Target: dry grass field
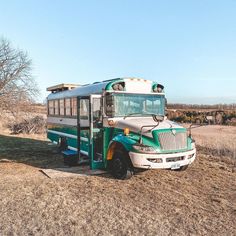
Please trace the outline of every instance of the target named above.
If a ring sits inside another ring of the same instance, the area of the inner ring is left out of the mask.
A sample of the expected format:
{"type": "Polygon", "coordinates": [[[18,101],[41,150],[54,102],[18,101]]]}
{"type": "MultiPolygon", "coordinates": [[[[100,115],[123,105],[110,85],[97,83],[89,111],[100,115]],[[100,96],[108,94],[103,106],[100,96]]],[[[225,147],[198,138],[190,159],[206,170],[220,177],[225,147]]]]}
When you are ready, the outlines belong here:
{"type": "Polygon", "coordinates": [[[183,172],[164,170],[155,170],[142,172],[125,181],[114,180],[109,174],[98,176],[81,176],[70,178],[51,179],[39,172],[40,168],[53,168],[63,165],[61,156],[56,152],[54,147],[48,144],[45,137],[21,135],[15,136],[10,135],[6,132],[1,132],[0,141],[0,235],[236,235],[236,172],[235,151],[236,133],[232,127],[216,127],[202,127],[193,131],[193,135],[200,145],[197,159],[190,168],[183,172]]]}
{"type": "Polygon", "coordinates": [[[215,125],[213,126],[203,126],[192,130],[193,136],[199,146],[207,153],[219,156],[228,157],[229,157],[236,160],[236,127],[234,126],[225,126],[215,125]]]}

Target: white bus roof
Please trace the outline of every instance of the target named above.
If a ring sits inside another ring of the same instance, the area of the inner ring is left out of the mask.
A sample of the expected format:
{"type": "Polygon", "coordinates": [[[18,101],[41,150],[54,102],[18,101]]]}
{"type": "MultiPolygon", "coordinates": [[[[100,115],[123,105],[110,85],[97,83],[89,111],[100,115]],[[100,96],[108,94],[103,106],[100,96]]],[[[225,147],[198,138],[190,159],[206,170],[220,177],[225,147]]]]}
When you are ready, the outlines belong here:
{"type": "MultiPolygon", "coordinates": [[[[106,88],[106,91],[115,91],[110,88],[109,90],[110,85],[109,84],[113,85],[115,83],[125,83],[126,91],[127,92],[140,93],[152,93],[152,88],[153,84],[157,84],[158,83],[148,80],[146,80],[138,78],[116,78],[118,79],[107,80],[100,82],[96,82],[92,84],[84,85],[78,87],[73,89],[64,91],[56,92],[57,93],[53,92],[52,93],[48,95],[47,99],[50,100],[64,98],[68,97],[87,96],[91,94],[102,94],[102,93],[106,88]]],[[[50,87],[53,88],[54,86],[50,87]]]]}
{"type": "Polygon", "coordinates": [[[103,90],[109,82],[101,82],[103,83],[92,84],[80,86],[80,87],[72,89],[73,90],[68,90],[56,93],[52,93],[48,95],[48,99],[58,99],[66,97],[73,97],[82,96],[86,96],[89,94],[101,94],[103,90]]]}

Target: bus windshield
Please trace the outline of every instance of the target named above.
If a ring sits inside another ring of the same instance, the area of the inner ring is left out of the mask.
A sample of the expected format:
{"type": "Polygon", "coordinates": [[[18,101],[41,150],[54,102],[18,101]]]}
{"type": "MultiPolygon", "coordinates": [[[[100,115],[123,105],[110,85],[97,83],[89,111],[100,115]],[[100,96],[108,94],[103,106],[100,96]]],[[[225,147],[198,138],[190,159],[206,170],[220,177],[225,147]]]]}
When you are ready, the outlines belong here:
{"type": "Polygon", "coordinates": [[[154,114],[162,116],[166,115],[165,114],[165,98],[163,95],[147,94],[113,94],[114,98],[113,99],[114,108],[113,113],[114,116],[124,116],[131,115],[135,116],[146,115],[154,114]]]}

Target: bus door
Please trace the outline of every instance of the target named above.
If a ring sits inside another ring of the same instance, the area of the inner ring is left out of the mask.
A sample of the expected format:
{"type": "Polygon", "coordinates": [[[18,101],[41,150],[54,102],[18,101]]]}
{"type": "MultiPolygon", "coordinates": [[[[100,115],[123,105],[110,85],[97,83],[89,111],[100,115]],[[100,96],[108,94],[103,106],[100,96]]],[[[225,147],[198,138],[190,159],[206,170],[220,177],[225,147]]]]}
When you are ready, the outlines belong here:
{"type": "Polygon", "coordinates": [[[77,124],[78,142],[78,148],[79,162],[83,160],[82,156],[86,156],[90,159],[89,151],[89,147],[90,125],[89,117],[90,107],[90,97],[88,96],[81,96],[77,98],[78,110],[77,116],[77,120],[78,126],[77,124]]]}
{"type": "Polygon", "coordinates": [[[89,146],[90,144],[89,152],[91,160],[90,165],[91,169],[104,168],[103,153],[103,128],[102,123],[103,125],[102,118],[102,95],[90,95],[90,113],[89,111],[90,117],[90,139],[89,146]]]}

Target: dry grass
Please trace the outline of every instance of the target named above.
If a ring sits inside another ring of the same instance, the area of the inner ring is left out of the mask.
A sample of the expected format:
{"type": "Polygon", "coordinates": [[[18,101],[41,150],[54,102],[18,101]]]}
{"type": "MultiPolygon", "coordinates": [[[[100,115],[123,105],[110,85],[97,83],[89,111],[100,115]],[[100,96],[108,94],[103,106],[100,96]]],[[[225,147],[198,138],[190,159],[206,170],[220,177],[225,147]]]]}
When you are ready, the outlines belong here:
{"type": "Polygon", "coordinates": [[[193,129],[193,136],[196,141],[197,145],[206,153],[219,156],[224,156],[232,158],[236,160],[236,127],[230,126],[206,126],[195,129],[193,129]]]}
{"type": "MultiPolygon", "coordinates": [[[[32,136],[25,135],[13,136],[2,134],[0,138],[0,159],[7,159],[13,162],[0,162],[0,235],[116,235],[235,235],[236,229],[236,162],[226,162],[225,158],[199,153],[197,159],[190,168],[183,172],[161,170],[145,171],[126,181],[113,180],[109,175],[88,177],[80,176],[72,178],[49,179],[38,170],[42,168],[54,168],[62,165],[62,157],[56,153],[54,148],[48,144],[45,137],[36,135],[32,136]]],[[[194,133],[198,139],[205,138],[200,134],[194,133]]]]}
{"type": "Polygon", "coordinates": [[[147,171],[140,174],[127,181],[118,181],[108,177],[82,177],[51,180],[41,175],[36,169],[24,164],[8,163],[0,164],[0,210],[1,214],[0,223],[0,235],[133,235],[234,235],[236,228],[236,209],[235,200],[236,194],[235,183],[236,173],[232,171],[231,166],[219,161],[215,163],[201,155],[198,160],[185,172],[180,173],[171,171],[147,171]]]}

